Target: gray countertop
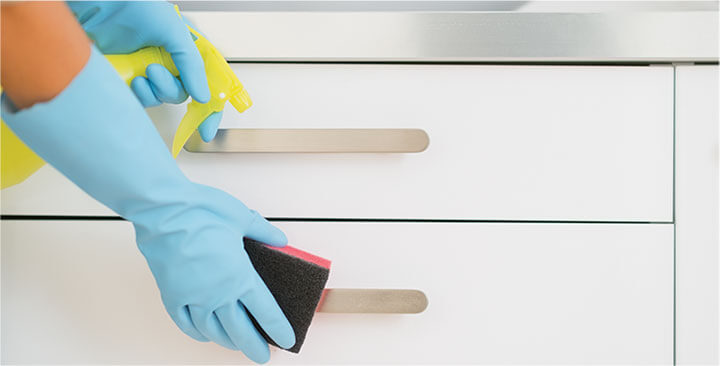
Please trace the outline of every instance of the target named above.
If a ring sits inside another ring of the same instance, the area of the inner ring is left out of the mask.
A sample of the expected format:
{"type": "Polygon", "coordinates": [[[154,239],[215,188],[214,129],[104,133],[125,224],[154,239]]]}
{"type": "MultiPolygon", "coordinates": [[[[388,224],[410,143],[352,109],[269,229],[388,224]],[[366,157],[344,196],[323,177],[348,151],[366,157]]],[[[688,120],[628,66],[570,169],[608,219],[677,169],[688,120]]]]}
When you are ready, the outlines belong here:
{"type": "Polygon", "coordinates": [[[718,62],[718,3],[711,1],[561,1],[374,1],[210,1],[206,2],[179,2],[184,14],[198,26],[230,61],[323,62],[459,62],[482,63],[675,63],[681,62],[714,63],[718,62]]]}

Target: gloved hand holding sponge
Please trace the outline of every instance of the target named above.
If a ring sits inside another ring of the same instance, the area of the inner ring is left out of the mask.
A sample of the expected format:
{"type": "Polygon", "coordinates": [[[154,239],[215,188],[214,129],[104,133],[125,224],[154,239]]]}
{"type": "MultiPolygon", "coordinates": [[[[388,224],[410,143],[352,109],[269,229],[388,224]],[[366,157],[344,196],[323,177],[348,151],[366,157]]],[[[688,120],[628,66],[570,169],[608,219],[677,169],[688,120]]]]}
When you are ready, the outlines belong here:
{"type": "MultiPolygon", "coordinates": [[[[242,244],[245,237],[278,247],[286,246],[287,239],[281,231],[235,198],[217,189],[191,182],[181,172],[143,108],[161,102],[180,103],[188,94],[200,105],[211,101],[211,88],[205,76],[203,60],[185,24],[170,4],[163,2],[84,2],[69,4],[79,21],[95,43],[83,68],[60,93],[50,100],[19,109],[5,92],[2,96],[2,118],[17,136],[36,153],[86,192],[133,224],[139,249],[145,257],[156,280],[167,312],[181,330],[198,341],[211,341],[234,350],[240,350],[257,363],[269,360],[268,343],[253,324],[251,316],[274,342],[282,348],[291,348],[295,342],[294,330],[265,284],[255,270],[242,244]],[[170,54],[176,70],[169,70],[162,65],[149,65],[146,77],[136,77],[131,82],[133,94],[102,53],[133,53],[147,46],[161,46],[170,54]],[[179,74],[180,81],[173,76],[173,71],[179,74]]],[[[219,121],[219,113],[206,112],[200,132],[207,139],[212,137],[219,121]]]]}

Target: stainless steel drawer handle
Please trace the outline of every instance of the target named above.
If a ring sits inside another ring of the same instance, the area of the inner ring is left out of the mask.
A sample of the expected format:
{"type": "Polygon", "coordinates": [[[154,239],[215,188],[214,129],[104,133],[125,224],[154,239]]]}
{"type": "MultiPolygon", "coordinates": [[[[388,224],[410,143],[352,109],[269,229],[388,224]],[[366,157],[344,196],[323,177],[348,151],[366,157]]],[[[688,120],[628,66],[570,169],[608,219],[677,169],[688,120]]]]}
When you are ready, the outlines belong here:
{"type": "Polygon", "coordinates": [[[316,311],[327,313],[381,313],[404,314],[414,314],[423,312],[428,307],[428,300],[425,294],[421,290],[398,289],[341,289],[334,288],[330,289],[326,289],[316,311]]]}
{"type": "Polygon", "coordinates": [[[219,129],[215,139],[209,143],[204,143],[196,131],[185,145],[185,149],[191,152],[291,153],[415,153],[424,151],[429,146],[429,138],[426,132],[420,129],[219,129]]]}

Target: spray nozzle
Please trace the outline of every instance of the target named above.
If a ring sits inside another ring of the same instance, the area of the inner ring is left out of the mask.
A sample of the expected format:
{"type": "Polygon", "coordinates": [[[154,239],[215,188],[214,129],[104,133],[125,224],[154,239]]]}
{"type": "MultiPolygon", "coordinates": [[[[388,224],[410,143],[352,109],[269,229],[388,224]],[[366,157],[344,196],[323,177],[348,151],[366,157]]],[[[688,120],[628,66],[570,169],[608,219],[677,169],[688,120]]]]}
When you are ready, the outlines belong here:
{"type": "Polygon", "coordinates": [[[181,148],[203,121],[213,113],[222,111],[228,99],[235,109],[240,113],[252,106],[252,101],[237,77],[219,51],[204,37],[198,32],[188,26],[191,32],[196,38],[195,43],[205,63],[205,70],[210,90],[211,98],[208,103],[202,104],[193,100],[188,106],[188,111],[182,120],[176,132],[173,142],[172,150],[173,156],[177,156],[181,148]]]}

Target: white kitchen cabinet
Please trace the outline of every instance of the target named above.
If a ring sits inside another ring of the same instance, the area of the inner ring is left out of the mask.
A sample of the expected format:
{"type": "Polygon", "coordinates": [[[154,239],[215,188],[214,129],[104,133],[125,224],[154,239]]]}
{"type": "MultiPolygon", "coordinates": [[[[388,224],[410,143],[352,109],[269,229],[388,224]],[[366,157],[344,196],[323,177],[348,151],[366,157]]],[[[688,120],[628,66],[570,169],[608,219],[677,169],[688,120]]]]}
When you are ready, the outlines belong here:
{"type": "MultiPolygon", "coordinates": [[[[673,67],[619,66],[370,65],[332,64],[233,64],[234,69],[254,100],[254,106],[242,114],[226,108],[222,128],[416,128],[426,130],[431,142],[425,152],[410,154],[306,154],[181,153],[178,163],[191,179],[226,190],[266,216],[304,218],[310,217],[596,221],[672,222],[673,140],[673,67]]],[[[3,191],[2,213],[16,215],[107,215],[112,213],[91,199],[50,167],[45,167],[22,184],[3,191]]],[[[162,133],[168,137],[186,109],[176,106],[150,110],[162,133]]]]}
{"type": "MultiPolygon", "coordinates": [[[[425,151],[410,154],[210,153],[182,152],[177,162],[190,179],[224,189],[264,215],[274,217],[295,246],[334,260],[328,287],[417,289],[426,293],[430,305],[420,315],[317,314],[300,356],[273,349],[271,364],[718,364],[718,73],[717,64],[718,3],[554,2],[408,2],[349,2],[180,2],[181,9],[227,57],[256,104],[242,115],[227,107],[222,129],[423,129],[431,141],[425,151]]],[[[129,223],[88,216],[113,215],[48,165],[20,185],[1,191],[1,363],[249,364],[241,353],[193,340],[180,333],[164,311],[153,278],[137,248],[129,223]]],[[[160,133],[169,142],[185,106],[165,106],[148,110],[160,133]]]]}
{"type": "MultiPolygon", "coordinates": [[[[410,288],[424,291],[430,303],[425,312],[413,315],[317,314],[300,355],[273,350],[271,364],[453,363],[517,364],[672,364],[673,356],[673,224],[607,224],[335,223],[275,222],[287,233],[292,245],[333,260],[328,288],[410,288]]],[[[180,364],[249,363],[243,355],[212,344],[195,342],[180,332],[164,311],[150,271],[135,246],[132,226],[125,222],[59,221],[28,221],[2,220],[2,363],[107,363],[180,364]]]]}

